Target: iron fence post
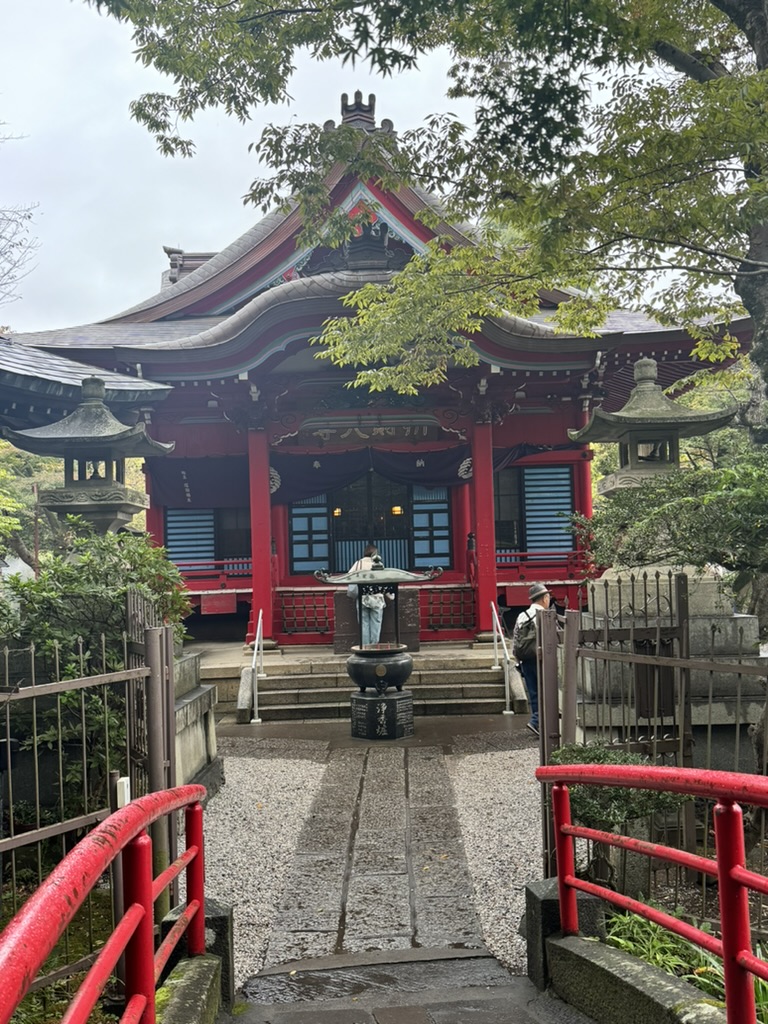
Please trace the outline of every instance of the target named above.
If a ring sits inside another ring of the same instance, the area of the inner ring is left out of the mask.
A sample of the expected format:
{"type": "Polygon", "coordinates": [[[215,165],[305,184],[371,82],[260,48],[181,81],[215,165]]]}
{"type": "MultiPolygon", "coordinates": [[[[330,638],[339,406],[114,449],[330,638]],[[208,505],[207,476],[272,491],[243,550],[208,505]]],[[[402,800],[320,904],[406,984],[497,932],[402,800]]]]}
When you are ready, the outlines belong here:
{"type": "MultiPolygon", "coordinates": [[[[119,853],[115,858],[112,865],[112,906],[114,922],[120,921],[123,917],[125,908],[124,901],[124,889],[123,854],[119,853]]],[[[114,813],[118,808],[118,800],[117,795],[119,771],[111,770],[109,774],[109,795],[110,811],[114,813]]],[[[115,975],[119,984],[125,986],[125,958],[124,953],[119,959],[115,968],[115,975]]]]}
{"type": "Polygon", "coordinates": [[[558,643],[557,614],[554,607],[537,614],[538,644],[540,651],[540,659],[538,668],[540,721],[540,732],[543,742],[543,763],[548,764],[552,751],[561,745],[560,736],[559,691],[557,652],[558,643]]]}
{"type": "MultiPolygon", "coordinates": [[[[540,749],[540,764],[549,764],[552,751],[560,745],[560,731],[557,652],[557,612],[553,608],[539,612],[536,617],[537,628],[539,709],[540,749]]],[[[556,860],[554,826],[552,815],[548,813],[546,787],[542,791],[542,831],[545,877],[552,877],[557,873],[556,860]]]]}
{"type": "Polygon", "coordinates": [[[579,641],[580,613],[574,610],[565,610],[565,620],[563,654],[562,718],[561,725],[561,735],[562,745],[568,745],[576,742],[577,701],[577,689],[578,669],[577,650],[579,641]]]}
{"type": "MultiPolygon", "coordinates": [[[[166,706],[164,662],[162,649],[163,627],[153,627],[145,630],[146,660],[150,673],[147,683],[148,770],[149,792],[158,792],[166,789],[166,706]]],[[[170,862],[168,830],[167,820],[160,819],[151,825],[153,867],[156,876],[163,872],[170,862]]],[[[167,888],[158,898],[155,904],[155,919],[159,924],[170,910],[170,896],[167,888]]]]}
{"type": "MultiPolygon", "coordinates": [[[[693,767],[693,736],[691,699],[691,670],[683,665],[680,670],[680,698],[681,712],[678,716],[681,734],[680,754],[682,767],[693,767]]],[[[675,600],[678,631],[679,655],[684,664],[690,657],[689,606],[688,577],[683,572],[675,575],[675,600]]],[[[696,852],[697,844],[695,807],[692,801],[687,801],[682,810],[683,848],[692,853],[696,852]]],[[[688,882],[695,882],[695,874],[689,870],[686,874],[688,882]]]]}
{"type": "Polygon", "coordinates": [[[718,889],[721,923],[727,1024],[755,1024],[756,1011],[752,974],[736,961],[742,951],[752,953],[748,893],[746,887],[732,878],[732,869],[745,866],[745,853],[742,809],[735,801],[720,798],[714,809],[714,821],[718,877],[718,889]]]}
{"type": "MultiPolygon", "coordinates": [[[[175,788],[177,783],[176,762],[175,691],[174,631],[172,626],[165,626],[163,630],[163,677],[165,681],[166,713],[165,717],[166,779],[165,787],[170,789],[175,788]]],[[[173,862],[178,854],[178,832],[176,815],[169,815],[168,820],[169,852],[169,862],[173,862]]],[[[178,881],[176,878],[171,885],[170,896],[170,903],[173,908],[178,905],[179,899],[178,881]]]]}
{"type": "Polygon", "coordinates": [[[126,1006],[134,996],[142,997],[147,1001],[137,1024],[155,1024],[154,932],[152,890],[152,852],[151,841],[147,833],[143,832],[127,845],[124,851],[125,887],[124,898],[126,909],[137,903],[145,910],[142,918],[126,947],[126,1006]]]}

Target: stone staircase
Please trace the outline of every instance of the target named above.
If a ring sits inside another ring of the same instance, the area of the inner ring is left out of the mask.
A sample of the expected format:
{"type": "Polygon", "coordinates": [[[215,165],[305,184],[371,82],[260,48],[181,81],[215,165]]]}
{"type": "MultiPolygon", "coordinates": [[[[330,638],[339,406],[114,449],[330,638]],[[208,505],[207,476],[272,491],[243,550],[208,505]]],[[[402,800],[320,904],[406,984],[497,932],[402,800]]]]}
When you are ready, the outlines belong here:
{"type": "MultiPolygon", "coordinates": [[[[346,671],[346,655],[337,655],[324,648],[303,647],[265,653],[264,664],[265,678],[259,680],[259,717],[266,722],[349,718],[350,696],[355,688],[346,671]]],[[[413,654],[414,669],[405,687],[413,693],[414,715],[451,715],[496,714],[504,710],[506,702],[503,667],[495,668],[492,645],[426,645],[413,654]]],[[[250,669],[252,654],[240,647],[238,656],[208,650],[201,659],[201,678],[208,683],[215,683],[218,691],[217,718],[247,723],[251,717],[249,710],[237,707],[243,669],[250,669]]],[[[522,683],[513,671],[512,709],[521,714],[527,708],[522,683]]]]}

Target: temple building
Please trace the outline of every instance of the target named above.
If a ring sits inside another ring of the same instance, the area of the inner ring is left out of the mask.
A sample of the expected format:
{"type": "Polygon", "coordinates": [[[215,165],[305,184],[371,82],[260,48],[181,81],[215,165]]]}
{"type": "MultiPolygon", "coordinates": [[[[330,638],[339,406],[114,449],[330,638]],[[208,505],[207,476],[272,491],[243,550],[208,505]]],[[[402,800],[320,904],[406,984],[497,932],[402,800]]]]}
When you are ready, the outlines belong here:
{"type": "MultiPolygon", "coordinates": [[[[567,524],[571,512],[591,512],[590,448],[576,436],[598,406],[607,413],[622,409],[634,385],[633,366],[640,357],[655,359],[662,388],[701,368],[692,355],[693,341],[684,331],[660,326],[635,313],[613,313],[598,338],[557,334],[547,319],[570,296],[565,290],[542,293],[537,317],[489,319],[472,339],[478,366],[451,369],[447,382],[412,397],[345,387],[355,372],[316,358],[308,339],[320,334],[325,319],[348,313],[340,299],[367,282],[385,282],[434,236],[418,213],[437,209],[433,198],[408,187],[389,193],[338,168],[330,189],[334,207],[353,213],[363,204],[375,212],[371,228],[339,250],[296,244],[302,227],[298,208],[269,214],[218,254],[166,250],[171,262],[158,293],[104,322],[15,336],[0,345],[0,424],[17,431],[44,426],[72,412],[80,399],[77,385],[93,375],[105,381],[104,403],[125,424],[141,421],[154,442],[174,448],[145,458],[149,531],[181,568],[198,616],[241,616],[244,634],[251,638],[260,613],[265,637],[281,644],[333,642],[335,588],[317,582],[314,572],[344,573],[372,541],[386,566],[417,572],[440,566],[440,579],[419,588],[419,635],[425,641],[471,639],[492,629],[492,602],[513,608],[526,605],[529,582],[545,580],[558,598],[575,600],[586,566],[567,524]]],[[[392,132],[391,122],[376,123],[373,96],[366,104],[358,92],[351,103],[342,98],[342,121],[375,132],[392,132]]],[[[444,222],[436,232],[470,245],[462,231],[444,222]]],[[[751,327],[746,321],[734,331],[747,344],[751,327]]]]}

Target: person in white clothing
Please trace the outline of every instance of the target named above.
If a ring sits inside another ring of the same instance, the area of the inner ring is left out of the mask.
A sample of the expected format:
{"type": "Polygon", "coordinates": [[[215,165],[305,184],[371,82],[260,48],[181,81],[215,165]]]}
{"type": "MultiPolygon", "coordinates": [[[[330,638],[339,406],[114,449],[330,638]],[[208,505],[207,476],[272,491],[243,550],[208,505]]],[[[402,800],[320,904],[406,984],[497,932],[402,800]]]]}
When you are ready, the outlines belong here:
{"type": "Polygon", "coordinates": [[[544,583],[536,582],[529,587],[529,595],[530,607],[519,614],[513,630],[512,641],[513,655],[518,659],[519,667],[526,689],[531,717],[526,727],[538,737],[539,731],[538,668],[535,646],[530,644],[531,623],[533,627],[533,633],[535,638],[535,616],[543,609],[548,609],[551,602],[551,595],[544,583]]]}
{"type": "MultiPolygon", "coordinates": [[[[380,593],[363,593],[359,603],[361,619],[361,642],[363,646],[379,643],[384,609],[386,605],[385,595],[380,593]]],[[[362,557],[351,566],[350,572],[372,569],[375,557],[379,555],[375,545],[369,544],[365,549],[362,557]]]]}

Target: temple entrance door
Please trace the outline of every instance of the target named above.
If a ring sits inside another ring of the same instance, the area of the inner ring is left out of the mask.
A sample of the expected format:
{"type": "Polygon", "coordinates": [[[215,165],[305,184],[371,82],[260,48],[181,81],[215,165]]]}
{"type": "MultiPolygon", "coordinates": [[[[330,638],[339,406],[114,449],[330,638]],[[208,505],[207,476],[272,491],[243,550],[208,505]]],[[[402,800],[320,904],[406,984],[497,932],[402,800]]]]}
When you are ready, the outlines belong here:
{"type": "Polygon", "coordinates": [[[347,486],[329,493],[332,542],[336,571],[344,571],[360,558],[367,542],[376,544],[384,564],[390,567],[408,569],[412,563],[410,530],[411,518],[410,488],[405,484],[389,480],[372,471],[347,486]]]}

